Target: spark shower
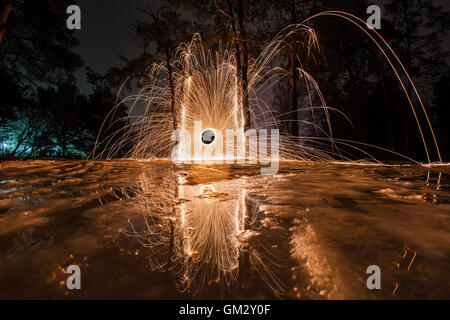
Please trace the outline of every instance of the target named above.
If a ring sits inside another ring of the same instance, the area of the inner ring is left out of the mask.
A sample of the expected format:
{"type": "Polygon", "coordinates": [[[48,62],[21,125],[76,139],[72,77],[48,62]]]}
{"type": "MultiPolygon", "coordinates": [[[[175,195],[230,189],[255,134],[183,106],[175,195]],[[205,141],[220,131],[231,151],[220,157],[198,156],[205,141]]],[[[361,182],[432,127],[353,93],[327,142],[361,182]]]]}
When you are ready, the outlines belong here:
{"type": "MultiPolygon", "coordinates": [[[[133,145],[124,157],[136,159],[169,158],[177,162],[202,161],[235,161],[244,159],[255,164],[258,147],[260,161],[266,163],[281,160],[332,160],[351,161],[358,157],[378,161],[362,147],[378,148],[413,162],[417,162],[393,151],[386,150],[379,147],[351,141],[342,140],[334,137],[330,115],[331,111],[339,114],[351,124],[351,115],[346,115],[336,108],[328,106],[318,84],[306,70],[299,68],[300,79],[305,85],[310,103],[309,108],[313,120],[298,119],[299,123],[306,123],[313,126],[321,135],[316,137],[300,137],[277,133],[283,121],[261,97],[278,79],[286,74],[280,67],[269,67],[285,45],[287,37],[297,33],[306,33],[308,56],[320,51],[319,40],[314,30],[306,24],[310,21],[325,16],[339,17],[353,24],[372,40],[394,72],[406,96],[418,128],[429,164],[442,161],[436,138],[423,102],[409,74],[394,51],[378,32],[358,17],[342,11],[327,11],[315,15],[296,25],[288,26],[265,47],[257,58],[249,60],[247,92],[242,91],[236,63],[235,48],[219,43],[216,50],[206,49],[199,35],[194,35],[192,41],[178,46],[176,57],[169,66],[165,63],[153,63],[139,78],[146,83],[136,95],[131,95],[118,102],[116,108],[123,103],[132,103],[126,120],[130,123],[120,130],[110,133],[103,141],[98,140],[92,156],[99,158],[114,158],[125,145],[133,145]],[[313,114],[323,112],[327,124],[326,128],[322,128],[313,114]],[[209,131],[214,135],[214,141],[204,144],[204,133],[209,131]],[[419,106],[414,105],[414,99],[405,88],[410,84],[419,106]],[[321,106],[314,106],[311,99],[314,94],[319,98],[321,106]],[[351,148],[358,155],[340,150],[340,146],[351,148]],[[431,132],[432,142],[426,141],[424,130],[431,132]],[[258,131],[272,129],[271,138],[264,132],[258,135],[258,131]],[[245,109],[243,101],[247,97],[249,102],[249,109],[245,109]],[[272,156],[267,154],[267,146],[270,140],[272,156]],[[419,120],[419,111],[424,115],[425,124],[419,120]]],[[[107,119],[115,114],[114,108],[103,124],[100,132],[107,132],[113,124],[107,119]]],[[[306,110],[296,110],[300,113],[306,110]]]]}

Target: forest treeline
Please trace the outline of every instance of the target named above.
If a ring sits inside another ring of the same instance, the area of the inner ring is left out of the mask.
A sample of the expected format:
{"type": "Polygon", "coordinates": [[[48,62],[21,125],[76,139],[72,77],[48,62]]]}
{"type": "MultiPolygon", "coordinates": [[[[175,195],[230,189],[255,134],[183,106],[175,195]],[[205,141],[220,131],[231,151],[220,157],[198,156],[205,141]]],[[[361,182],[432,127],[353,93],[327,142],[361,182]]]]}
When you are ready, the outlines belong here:
{"type": "MultiPolygon", "coordinates": [[[[65,29],[66,15],[60,13],[75,1],[56,0],[20,1],[0,0],[0,78],[2,93],[0,104],[1,137],[1,157],[64,157],[83,158],[88,156],[93,147],[102,122],[115,104],[118,87],[128,78],[141,73],[150,63],[165,62],[170,67],[179,44],[190,40],[195,33],[199,33],[206,47],[213,49],[221,42],[230,44],[235,50],[244,107],[247,111],[250,104],[246,95],[248,63],[257,56],[278,33],[290,24],[298,23],[316,13],[328,10],[343,10],[366,20],[369,2],[364,0],[165,0],[157,7],[150,3],[147,7],[137,8],[145,18],[135,21],[130,27],[141,53],[138,57],[121,57],[124,66],[113,66],[104,74],[95,73],[75,52],[78,42],[73,32],[65,29]],[[75,71],[85,67],[94,92],[89,95],[82,94],[76,84],[75,71]]],[[[306,85],[299,68],[306,70],[317,82],[328,106],[341,110],[351,120],[352,125],[338,113],[330,113],[334,137],[374,145],[403,154],[418,160],[426,160],[419,132],[407,99],[394,72],[369,37],[345,20],[330,16],[323,16],[307,22],[317,33],[320,50],[309,51],[303,34],[297,32],[286,39],[286,44],[273,63],[285,70],[285,76],[277,80],[267,101],[273,112],[279,115],[281,130],[300,137],[321,136],[321,131],[309,124],[313,119],[321,126],[326,126],[324,114],[313,114],[309,106],[321,104],[319,95],[307,95],[311,88],[306,85]]],[[[390,0],[382,9],[382,26],[379,32],[394,49],[413,79],[429,113],[444,159],[450,160],[449,107],[449,55],[447,35],[450,25],[448,13],[431,0],[390,0]]],[[[382,159],[390,159],[393,154],[359,145],[363,149],[382,159]]],[[[111,120],[121,119],[127,113],[127,105],[122,105],[111,120]]],[[[125,93],[135,91],[140,81],[130,81],[125,93]]],[[[117,121],[114,131],[127,124],[123,121],[117,121]]],[[[407,85],[405,90],[413,97],[413,86],[407,85]]],[[[432,136],[425,130],[425,137],[431,144],[432,136]]],[[[424,123],[423,115],[419,114],[419,120],[424,123]]],[[[417,99],[413,98],[413,103],[419,107],[417,99]]],[[[436,160],[438,155],[432,154],[432,160],[436,160]]]]}

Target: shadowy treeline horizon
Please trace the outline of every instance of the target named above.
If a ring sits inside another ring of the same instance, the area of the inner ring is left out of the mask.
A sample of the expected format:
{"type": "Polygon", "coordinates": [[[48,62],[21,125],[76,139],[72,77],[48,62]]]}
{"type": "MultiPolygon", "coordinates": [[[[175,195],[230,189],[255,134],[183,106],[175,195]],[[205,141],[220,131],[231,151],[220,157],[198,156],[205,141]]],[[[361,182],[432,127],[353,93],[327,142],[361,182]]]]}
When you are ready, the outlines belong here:
{"type": "MultiPolygon", "coordinates": [[[[79,43],[74,32],[66,28],[66,8],[77,1],[62,0],[0,0],[0,83],[2,90],[0,105],[0,159],[53,157],[83,159],[88,157],[93,149],[102,123],[117,101],[138,88],[142,71],[152,63],[163,62],[170,64],[179,43],[190,41],[194,33],[199,33],[205,46],[214,50],[220,42],[231,43],[239,54],[239,68],[243,87],[250,58],[256,58],[267,44],[288,25],[301,22],[312,15],[327,10],[341,10],[354,14],[365,21],[370,16],[365,12],[371,3],[364,0],[210,0],[164,0],[160,6],[151,5],[137,9],[146,17],[133,23],[130,28],[142,53],[136,57],[121,57],[126,67],[113,66],[103,74],[95,73],[75,50],[79,43]],[[86,69],[89,83],[92,87],[92,94],[82,94],[77,84],[75,73],[82,68],[86,69]],[[128,85],[118,98],[117,93],[124,80],[131,77],[128,85]]],[[[329,107],[340,109],[350,120],[351,124],[338,113],[330,113],[334,138],[362,143],[354,145],[381,160],[396,160],[401,159],[383,148],[419,161],[427,160],[415,118],[398,79],[389,64],[373,42],[359,29],[342,19],[325,16],[307,22],[317,33],[320,49],[308,51],[304,34],[294,34],[287,39],[287,44],[273,64],[286,70],[286,75],[276,83],[267,98],[273,113],[280,117],[280,131],[301,137],[325,137],[319,128],[326,127],[325,115],[319,111],[312,114],[310,106],[319,106],[321,101],[317,94],[308,95],[311,90],[298,70],[302,68],[314,77],[329,107]],[[308,124],[314,120],[318,127],[308,124]],[[380,149],[365,146],[374,145],[380,149]]],[[[431,0],[388,0],[382,11],[382,27],[378,31],[396,52],[415,83],[430,117],[444,161],[450,161],[449,97],[450,85],[449,49],[446,40],[450,24],[450,14],[431,0]]],[[[109,132],[103,133],[99,140],[126,126],[127,105],[123,103],[110,120],[115,123],[109,132]]],[[[419,111],[416,117],[422,123],[432,162],[438,160],[432,137],[426,127],[426,120],[419,111]]],[[[408,84],[406,89],[418,111],[420,106],[412,87],[408,84]]]]}

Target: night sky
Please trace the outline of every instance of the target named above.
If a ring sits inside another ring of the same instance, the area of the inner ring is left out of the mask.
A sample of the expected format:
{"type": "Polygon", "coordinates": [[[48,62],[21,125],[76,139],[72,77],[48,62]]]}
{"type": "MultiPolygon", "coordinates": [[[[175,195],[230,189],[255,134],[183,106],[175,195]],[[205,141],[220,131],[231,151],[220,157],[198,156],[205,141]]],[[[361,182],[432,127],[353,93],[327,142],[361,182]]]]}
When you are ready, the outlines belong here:
{"type": "MultiPolygon", "coordinates": [[[[112,67],[122,65],[118,55],[129,57],[134,57],[138,56],[140,52],[136,42],[134,40],[130,30],[130,25],[137,19],[145,18],[145,13],[140,12],[137,8],[145,8],[149,6],[156,8],[160,6],[161,2],[153,0],[79,0],[77,2],[81,9],[82,15],[82,29],[75,33],[80,41],[80,45],[77,50],[81,55],[85,62],[85,66],[88,66],[97,72],[103,72],[112,67]]],[[[86,80],[84,71],[79,71],[77,76],[81,90],[87,94],[90,90],[90,86],[86,80]]]]}
{"type": "MultiPolygon", "coordinates": [[[[115,66],[121,66],[121,62],[118,56],[119,54],[126,57],[137,57],[140,52],[138,47],[130,31],[130,27],[133,21],[137,19],[145,18],[145,14],[136,9],[150,6],[154,9],[161,5],[161,1],[153,0],[77,0],[82,12],[82,30],[76,31],[76,35],[80,41],[80,45],[77,50],[81,55],[85,62],[85,66],[91,67],[94,71],[102,73],[109,68],[115,66]]],[[[79,71],[77,76],[80,87],[83,93],[90,93],[90,87],[86,80],[85,71],[79,71]]],[[[450,1],[446,0],[435,0],[436,3],[441,5],[450,11],[450,1]]],[[[382,6],[387,1],[381,0],[373,0],[372,3],[382,6]]],[[[447,43],[450,45],[450,38],[447,43]]]]}

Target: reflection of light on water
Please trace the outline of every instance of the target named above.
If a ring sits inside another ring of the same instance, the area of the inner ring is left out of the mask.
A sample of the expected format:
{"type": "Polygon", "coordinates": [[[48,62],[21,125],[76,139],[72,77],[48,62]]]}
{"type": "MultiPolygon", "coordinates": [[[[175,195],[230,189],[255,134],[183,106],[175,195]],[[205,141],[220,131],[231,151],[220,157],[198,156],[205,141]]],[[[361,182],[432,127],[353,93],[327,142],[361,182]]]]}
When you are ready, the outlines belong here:
{"type": "Polygon", "coordinates": [[[185,247],[185,250],[175,250],[176,260],[181,262],[178,267],[180,274],[179,281],[180,289],[193,292],[201,290],[205,282],[210,281],[229,284],[237,279],[239,264],[239,259],[242,249],[235,235],[241,228],[239,221],[242,221],[242,209],[246,203],[241,203],[243,199],[235,194],[231,195],[222,192],[223,185],[215,185],[209,185],[194,186],[184,185],[178,186],[182,197],[189,199],[180,206],[180,212],[183,222],[178,231],[184,234],[183,239],[175,242],[180,243],[180,247],[185,247]],[[198,194],[205,197],[197,197],[198,194]]]}
{"type": "Polygon", "coordinates": [[[216,285],[220,288],[233,287],[237,283],[242,261],[241,256],[245,253],[248,257],[246,267],[254,266],[256,272],[266,281],[276,282],[276,286],[269,283],[269,287],[279,291],[279,284],[265,263],[266,257],[258,253],[258,249],[249,245],[249,241],[259,234],[251,229],[256,220],[248,213],[259,210],[259,206],[249,205],[247,191],[244,187],[245,180],[229,180],[217,182],[213,184],[192,185],[188,183],[181,173],[174,177],[175,192],[170,200],[170,191],[157,196],[158,200],[151,196],[152,190],[145,175],[141,178],[140,186],[141,190],[138,195],[139,201],[146,211],[145,224],[144,229],[138,227],[136,223],[130,221],[131,231],[125,232],[137,238],[141,245],[152,250],[148,260],[150,267],[154,270],[168,271],[176,275],[177,285],[180,291],[187,291],[194,295],[202,292],[205,285],[209,286],[216,285]],[[168,205],[161,202],[173,202],[168,205]]]}
{"type": "Polygon", "coordinates": [[[213,187],[215,186],[209,185],[205,185],[200,187],[200,194],[203,195],[204,195],[216,192],[215,188],[213,187]]]}

